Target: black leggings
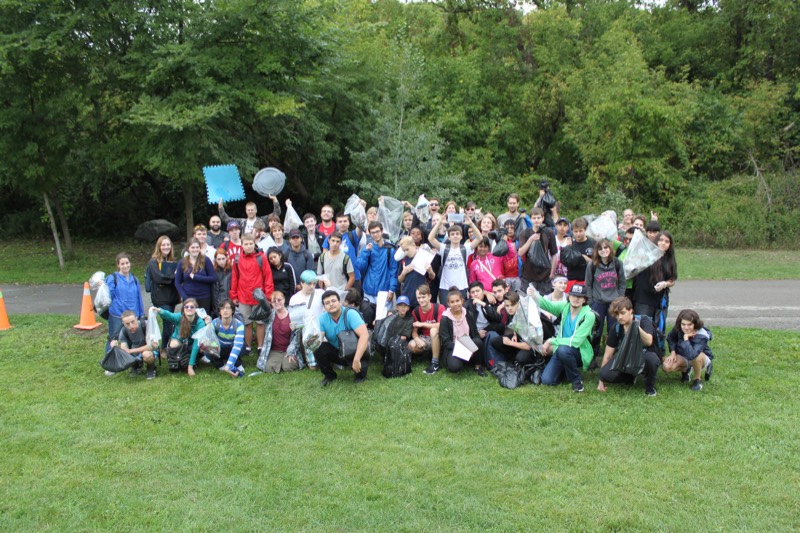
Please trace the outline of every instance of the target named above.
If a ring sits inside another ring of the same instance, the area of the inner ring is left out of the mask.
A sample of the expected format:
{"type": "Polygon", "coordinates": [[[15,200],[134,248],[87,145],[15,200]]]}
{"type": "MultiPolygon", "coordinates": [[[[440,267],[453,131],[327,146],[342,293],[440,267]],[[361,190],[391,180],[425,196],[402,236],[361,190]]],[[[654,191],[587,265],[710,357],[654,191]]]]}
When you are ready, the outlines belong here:
{"type": "Polygon", "coordinates": [[[482,363],[484,346],[483,340],[478,337],[472,339],[478,348],[478,349],[472,356],[468,362],[453,355],[454,342],[452,342],[442,347],[442,349],[444,364],[448,371],[456,373],[461,371],[467,365],[474,368],[482,363]]]}

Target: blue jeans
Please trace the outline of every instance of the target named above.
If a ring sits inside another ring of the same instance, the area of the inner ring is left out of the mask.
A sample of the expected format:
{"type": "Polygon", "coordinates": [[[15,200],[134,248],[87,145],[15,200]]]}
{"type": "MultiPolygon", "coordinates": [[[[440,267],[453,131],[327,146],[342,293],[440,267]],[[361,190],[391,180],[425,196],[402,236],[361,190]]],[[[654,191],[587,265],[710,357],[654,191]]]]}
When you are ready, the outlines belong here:
{"type": "Polygon", "coordinates": [[[598,314],[600,323],[601,325],[605,321],[607,322],[606,327],[607,325],[606,334],[608,334],[611,330],[611,329],[616,327],[617,322],[609,312],[610,303],[595,302],[593,301],[590,305],[591,309],[593,310],[598,314]]]}
{"type": "Polygon", "coordinates": [[[110,348],[110,344],[111,340],[118,340],[120,332],[122,328],[122,321],[121,317],[112,316],[109,312],[108,325],[108,336],[107,343],[105,349],[107,353],[110,348]]]}
{"type": "Polygon", "coordinates": [[[581,375],[579,370],[582,366],[581,352],[578,348],[563,345],[558,347],[543,371],[542,378],[542,383],[546,385],[558,385],[566,376],[566,380],[572,383],[577,383],[581,382],[581,375]]]}

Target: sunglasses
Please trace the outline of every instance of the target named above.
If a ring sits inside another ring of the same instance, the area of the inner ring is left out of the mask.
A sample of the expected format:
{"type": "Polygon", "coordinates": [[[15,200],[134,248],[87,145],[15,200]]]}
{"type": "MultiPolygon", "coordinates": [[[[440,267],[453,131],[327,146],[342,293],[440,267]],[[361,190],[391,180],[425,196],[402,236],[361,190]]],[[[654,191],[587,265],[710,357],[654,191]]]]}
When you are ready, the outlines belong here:
{"type": "Polygon", "coordinates": [[[182,307],[184,308],[183,309],[191,310],[196,309],[196,306],[192,305],[186,305],[182,307]]]}

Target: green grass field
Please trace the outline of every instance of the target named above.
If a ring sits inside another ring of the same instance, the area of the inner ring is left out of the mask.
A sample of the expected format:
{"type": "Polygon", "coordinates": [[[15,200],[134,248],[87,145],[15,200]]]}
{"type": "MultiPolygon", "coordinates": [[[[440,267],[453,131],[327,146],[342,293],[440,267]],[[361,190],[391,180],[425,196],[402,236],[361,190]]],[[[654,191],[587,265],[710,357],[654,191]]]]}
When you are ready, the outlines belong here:
{"type": "Polygon", "coordinates": [[[800,498],[797,353],[800,348],[800,334],[721,328],[715,331],[716,374],[701,393],[693,393],[674,376],[659,375],[658,397],[648,399],[641,388],[610,387],[607,394],[596,392],[596,373],[587,374],[587,392],[575,395],[567,385],[555,388],[527,386],[511,391],[500,388],[494,379],[469,374],[424,376],[419,365],[411,376],[387,381],[373,368],[366,384],[355,386],[348,377],[324,389],[318,387],[319,374],[308,371],[235,380],[202,366],[197,378],[168,374],[163,366],[153,382],[123,374],[107,379],[99,367],[105,328],[82,334],[72,329],[73,317],[15,316],[14,329],[0,333],[0,388],[6,401],[0,403],[1,469],[0,530],[319,530],[329,531],[574,530],[737,530],[784,531],[800,529],[800,498]]]}
{"type": "MultiPolygon", "coordinates": [[[[142,282],[146,265],[152,252],[152,246],[133,241],[121,244],[104,241],[76,241],[74,254],[67,260],[64,271],[59,269],[51,241],[7,241],[0,248],[0,284],[18,283],[25,284],[66,283],[84,283],[97,269],[109,273],[115,270],[114,258],[119,251],[126,251],[131,255],[134,272],[142,282]]],[[[711,280],[790,279],[800,278],[800,251],[786,250],[778,251],[677,249],[677,257],[680,280],[706,279],[711,280]]]]}

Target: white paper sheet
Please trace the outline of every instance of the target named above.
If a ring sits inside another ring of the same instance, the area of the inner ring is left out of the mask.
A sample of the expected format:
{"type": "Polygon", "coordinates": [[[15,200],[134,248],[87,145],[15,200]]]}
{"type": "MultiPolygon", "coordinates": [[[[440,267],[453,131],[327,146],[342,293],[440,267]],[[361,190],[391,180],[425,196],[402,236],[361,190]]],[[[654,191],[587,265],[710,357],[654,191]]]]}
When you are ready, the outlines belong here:
{"type": "Polygon", "coordinates": [[[453,355],[463,360],[468,361],[472,358],[472,356],[478,349],[477,345],[473,342],[471,338],[465,335],[466,336],[459,337],[454,344],[453,355]]]}
{"type": "Polygon", "coordinates": [[[376,310],[376,320],[382,319],[386,317],[389,309],[387,303],[388,295],[388,291],[379,291],[377,295],[376,310]]]}
{"type": "Polygon", "coordinates": [[[435,256],[432,252],[424,248],[419,248],[416,254],[411,263],[412,268],[417,272],[422,275],[426,275],[428,266],[431,264],[435,256]]]}

